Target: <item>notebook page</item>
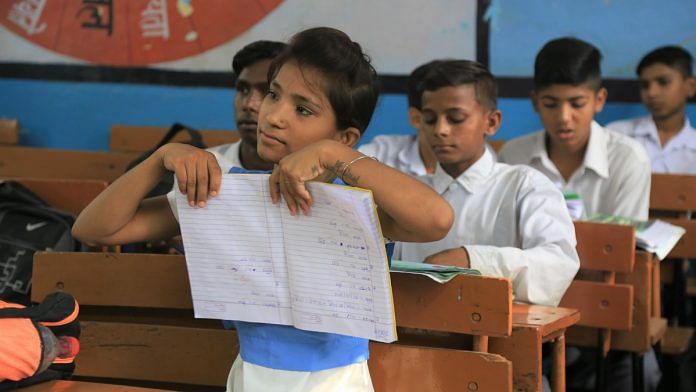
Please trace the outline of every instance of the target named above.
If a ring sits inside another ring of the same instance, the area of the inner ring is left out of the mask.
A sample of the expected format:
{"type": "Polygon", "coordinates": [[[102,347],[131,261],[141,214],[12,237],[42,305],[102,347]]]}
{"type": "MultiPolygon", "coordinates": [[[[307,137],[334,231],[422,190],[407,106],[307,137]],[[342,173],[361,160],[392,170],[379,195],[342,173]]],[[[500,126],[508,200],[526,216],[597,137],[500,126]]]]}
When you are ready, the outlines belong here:
{"type": "Polygon", "coordinates": [[[291,324],[292,318],[291,314],[280,217],[280,204],[272,205],[268,190],[268,175],[258,174],[223,174],[219,197],[209,198],[206,208],[192,208],[187,204],[186,196],[177,191],[177,204],[195,313],[196,317],[282,324],[291,324]]]}
{"type": "Polygon", "coordinates": [[[307,185],[315,200],[309,217],[300,215],[292,217],[286,209],[281,210],[282,217],[295,327],[315,331],[330,332],[388,342],[396,341],[396,331],[386,255],[383,241],[379,240],[367,227],[374,226],[374,222],[364,221],[358,212],[366,202],[371,206],[371,192],[346,187],[311,182],[307,185]]]}

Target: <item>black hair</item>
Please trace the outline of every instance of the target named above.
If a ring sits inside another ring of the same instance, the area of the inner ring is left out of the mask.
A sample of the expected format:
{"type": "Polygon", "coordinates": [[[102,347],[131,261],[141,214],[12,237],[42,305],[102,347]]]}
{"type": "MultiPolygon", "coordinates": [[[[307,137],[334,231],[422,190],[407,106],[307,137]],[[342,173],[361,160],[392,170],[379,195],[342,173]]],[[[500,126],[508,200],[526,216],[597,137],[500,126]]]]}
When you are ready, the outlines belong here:
{"type": "Polygon", "coordinates": [[[636,73],[639,77],[644,68],[659,63],[678,70],[685,78],[692,77],[692,66],[693,60],[691,54],[682,47],[674,46],[665,46],[656,49],[644,56],[636,68],[636,73]]]}
{"type": "Polygon", "coordinates": [[[441,60],[433,60],[429,62],[421,65],[414,69],[409,76],[406,85],[408,102],[408,106],[421,110],[422,106],[422,92],[418,89],[419,85],[431,67],[441,60]]]}
{"type": "Polygon", "coordinates": [[[245,68],[261,60],[273,60],[287,45],[282,42],[259,40],[251,43],[245,46],[234,55],[232,62],[232,67],[236,76],[239,76],[244,69],[245,68]]]}
{"type": "Polygon", "coordinates": [[[596,47],[589,43],[576,38],[566,37],[547,42],[537,55],[534,68],[534,85],[536,90],[555,84],[562,84],[578,86],[585,83],[596,90],[601,87],[601,71],[600,67],[601,53],[596,47]]]}
{"type": "Polygon", "coordinates": [[[444,87],[472,84],[475,90],[476,98],[481,105],[486,108],[491,110],[495,110],[497,106],[497,84],[494,77],[486,67],[480,63],[469,60],[441,60],[432,63],[419,85],[419,89],[421,96],[426,91],[434,91],[444,87]]]}
{"type": "Polygon", "coordinates": [[[370,63],[369,57],[363,53],[361,46],[357,43],[352,41],[348,35],[339,30],[327,27],[318,27],[302,31],[293,36],[288,45],[273,61],[268,72],[268,82],[272,81],[285,63],[296,62],[300,68],[307,67],[319,72],[323,78],[323,90],[331,105],[336,117],[336,127],[340,130],[344,130],[350,127],[356,127],[362,134],[368,126],[377,103],[379,92],[376,72],[370,63]]]}

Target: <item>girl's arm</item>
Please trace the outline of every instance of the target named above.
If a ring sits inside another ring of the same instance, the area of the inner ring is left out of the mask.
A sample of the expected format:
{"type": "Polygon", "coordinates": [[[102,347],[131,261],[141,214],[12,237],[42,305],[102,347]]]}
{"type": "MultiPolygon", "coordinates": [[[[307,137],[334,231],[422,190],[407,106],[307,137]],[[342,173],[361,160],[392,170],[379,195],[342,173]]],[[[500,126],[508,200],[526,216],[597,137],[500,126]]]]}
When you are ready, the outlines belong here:
{"type": "Polygon", "coordinates": [[[330,177],[342,177],[346,184],[372,190],[377,205],[382,229],[385,235],[391,239],[402,241],[427,242],[439,240],[447,234],[453,222],[454,215],[450,204],[424,183],[372,159],[361,159],[348,166],[349,162],[364,155],[340,142],[330,140],[323,140],[287,156],[280,161],[270,178],[271,195],[274,202],[279,202],[281,193],[293,215],[301,210],[307,213],[312,203],[311,196],[304,185],[307,180],[326,180],[330,177]]]}
{"type": "Polygon", "coordinates": [[[171,238],[179,233],[179,227],[165,196],[145,199],[146,195],[160,180],[163,175],[175,173],[179,190],[186,194],[190,204],[204,207],[209,193],[213,197],[219,190],[221,178],[220,168],[213,154],[185,144],[172,143],[162,147],[141,163],[121,176],[88,205],[79,216],[72,229],[73,235],[80,240],[90,245],[114,245],[140,241],[148,241],[171,238]]]}

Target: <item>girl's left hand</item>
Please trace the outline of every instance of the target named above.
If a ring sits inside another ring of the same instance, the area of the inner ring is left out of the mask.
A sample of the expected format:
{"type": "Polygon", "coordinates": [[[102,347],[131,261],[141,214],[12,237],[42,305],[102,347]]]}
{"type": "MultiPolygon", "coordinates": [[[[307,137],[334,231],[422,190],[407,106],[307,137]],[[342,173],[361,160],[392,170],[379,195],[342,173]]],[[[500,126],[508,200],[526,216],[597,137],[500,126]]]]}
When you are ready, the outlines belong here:
{"type": "Polygon", "coordinates": [[[321,157],[325,150],[331,147],[330,144],[337,143],[330,141],[319,141],[299,150],[284,157],[275,166],[269,180],[271,197],[274,204],[280,201],[281,195],[287,204],[291,214],[295,216],[300,208],[306,216],[313,202],[312,197],[304,184],[309,181],[315,181],[328,182],[336,175],[322,165],[321,157]]]}

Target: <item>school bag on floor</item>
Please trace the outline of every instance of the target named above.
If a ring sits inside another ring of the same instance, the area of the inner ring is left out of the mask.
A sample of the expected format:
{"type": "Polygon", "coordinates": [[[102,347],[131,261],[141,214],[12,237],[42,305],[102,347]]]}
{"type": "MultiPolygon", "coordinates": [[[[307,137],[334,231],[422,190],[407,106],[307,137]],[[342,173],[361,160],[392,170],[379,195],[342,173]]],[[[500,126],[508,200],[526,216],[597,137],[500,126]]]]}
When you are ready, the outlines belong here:
{"type": "Polygon", "coordinates": [[[0,182],[0,300],[25,305],[30,305],[30,294],[33,260],[33,256],[36,251],[73,251],[78,250],[78,244],[71,235],[71,228],[75,219],[74,215],[48,206],[37,196],[17,182],[11,181],[0,182]]]}
{"type": "Polygon", "coordinates": [[[7,391],[47,381],[59,379],[70,379],[75,369],[75,358],[79,351],[80,326],[79,321],[79,305],[71,295],[63,292],[50,293],[41,303],[27,308],[17,304],[0,301],[0,363],[0,391],[7,391]]]}

